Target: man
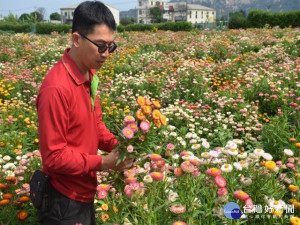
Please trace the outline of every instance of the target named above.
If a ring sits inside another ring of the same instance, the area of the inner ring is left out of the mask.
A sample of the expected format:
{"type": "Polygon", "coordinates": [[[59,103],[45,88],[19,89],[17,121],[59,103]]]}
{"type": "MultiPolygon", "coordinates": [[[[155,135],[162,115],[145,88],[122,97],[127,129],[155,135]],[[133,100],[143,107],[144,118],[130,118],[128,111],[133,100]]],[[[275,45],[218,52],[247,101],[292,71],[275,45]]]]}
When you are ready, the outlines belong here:
{"type": "Polygon", "coordinates": [[[109,169],[121,171],[132,166],[132,160],[128,159],[116,166],[119,155],[115,152],[111,152],[118,142],[115,137],[106,127],[102,120],[99,99],[95,96],[98,83],[98,79],[94,69],[99,69],[108,57],[117,47],[114,41],[114,33],[116,29],[116,25],[113,15],[103,3],[95,1],[87,1],[82,3],[75,9],[72,28],[72,45],[70,49],[66,49],[64,55],[54,67],[49,71],[42,84],[36,103],[38,112],[39,126],[40,149],[42,157],[43,172],[51,177],[51,183],[50,198],[43,203],[48,207],[38,210],[38,216],[43,225],[72,225],[79,224],[86,225],[95,224],[94,205],[94,199],[97,184],[96,171],[109,169]],[[106,155],[97,155],[99,149],[110,152],[106,155]]]}

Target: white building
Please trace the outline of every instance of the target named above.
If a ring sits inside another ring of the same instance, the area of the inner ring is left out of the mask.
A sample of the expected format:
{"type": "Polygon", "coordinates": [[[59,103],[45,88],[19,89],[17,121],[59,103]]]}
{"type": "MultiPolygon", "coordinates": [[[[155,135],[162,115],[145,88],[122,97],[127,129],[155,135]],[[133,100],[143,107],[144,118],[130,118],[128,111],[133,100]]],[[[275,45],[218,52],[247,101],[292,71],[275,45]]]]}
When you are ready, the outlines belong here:
{"type": "MultiPolygon", "coordinates": [[[[76,4],[62,8],[60,8],[61,12],[61,17],[62,23],[71,24],[72,24],[74,13],[74,12],[76,8],[80,3],[79,3],[77,4],[76,4]]],[[[110,10],[111,11],[113,15],[117,25],[119,25],[120,21],[120,15],[119,17],[120,11],[120,10],[109,5],[105,4],[110,10]]]]}
{"type": "Polygon", "coordinates": [[[151,23],[152,17],[150,13],[150,8],[152,8],[158,6],[166,6],[167,4],[168,3],[164,0],[157,1],[153,0],[138,0],[138,6],[137,11],[138,9],[137,18],[138,16],[137,21],[138,23],[149,24],[151,23]]]}
{"type": "Polygon", "coordinates": [[[193,23],[191,24],[207,23],[207,22],[211,23],[216,21],[216,10],[197,4],[189,4],[185,2],[169,2],[168,4],[174,7],[174,20],[177,21],[187,21],[193,23]]]}
{"type": "Polygon", "coordinates": [[[168,2],[164,1],[142,0],[138,0],[138,23],[143,23],[147,24],[151,23],[152,17],[150,13],[150,8],[155,7],[160,8],[163,12],[163,19],[170,21],[187,21],[193,23],[191,24],[211,23],[216,21],[216,12],[214,9],[210,8],[197,4],[189,4],[186,2],[168,2]]]}

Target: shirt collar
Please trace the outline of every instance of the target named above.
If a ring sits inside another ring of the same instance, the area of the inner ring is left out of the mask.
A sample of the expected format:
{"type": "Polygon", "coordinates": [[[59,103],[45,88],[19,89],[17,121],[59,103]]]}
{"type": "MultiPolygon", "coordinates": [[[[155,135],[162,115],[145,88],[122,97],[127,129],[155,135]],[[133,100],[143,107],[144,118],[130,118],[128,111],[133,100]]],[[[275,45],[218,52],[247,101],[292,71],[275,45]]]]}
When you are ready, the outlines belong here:
{"type": "MultiPolygon", "coordinates": [[[[68,53],[70,49],[71,48],[66,48],[63,57],[63,63],[70,76],[71,76],[77,85],[80,85],[86,82],[89,82],[83,75],[80,71],[75,63],[71,58],[68,53]]],[[[96,70],[92,69],[89,71],[90,77],[91,80],[92,78],[92,77],[95,73],[95,71],[96,70]]]]}

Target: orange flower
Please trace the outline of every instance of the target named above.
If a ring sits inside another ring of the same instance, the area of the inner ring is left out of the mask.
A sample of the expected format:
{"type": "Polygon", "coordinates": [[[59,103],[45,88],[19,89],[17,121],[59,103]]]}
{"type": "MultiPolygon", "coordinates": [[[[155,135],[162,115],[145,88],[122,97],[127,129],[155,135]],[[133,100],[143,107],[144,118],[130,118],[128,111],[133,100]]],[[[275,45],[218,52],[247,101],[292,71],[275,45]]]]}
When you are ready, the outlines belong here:
{"type": "Polygon", "coordinates": [[[7,189],[8,187],[8,185],[3,183],[0,183],[0,189],[7,189]]]}
{"type": "Polygon", "coordinates": [[[145,115],[144,114],[141,110],[137,110],[136,113],[136,115],[137,119],[141,121],[145,119],[145,115]]]}
{"type": "Polygon", "coordinates": [[[8,199],[4,199],[0,201],[0,206],[6,205],[11,201],[8,199]]]}
{"type": "Polygon", "coordinates": [[[19,198],[19,201],[22,203],[28,202],[29,201],[29,197],[27,196],[23,196],[19,198]]]}
{"type": "Polygon", "coordinates": [[[288,189],[292,192],[297,192],[299,190],[299,186],[293,185],[289,185],[289,188],[288,189]]]}
{"type": "Polygon", "coordinates": [[[167,124],[167,120],[165,116],[161,115],[160,117],[160,121],[163,126],[165,126],[167,124]]]}
{"type": "Polygon", "coordinates": [[[116,214],[118,212],[118,208],[115,206],[114,205],[113,210],[116,214]]]}
{"type": "Polygon", "coordinates": [[[153,106],[158,109],[161,108],[160,102],[158,101],[152,101],[153,106]]]}
{"type": "Polygon", "coordinates": [[[156,127],[159,128],[161,127],[161,122],[158,118],[158,120],[156,119],[153,121],[156,127]]]}
{"type": "Polygon", "coordinates": [[[154,120],[159,120],[160,118],[161,113],[160,112],[159,110],[155,109],[154,111],[153,109],[152,116],[154,120]]]}
{"type": "Polygon", "coordinates": [[[20,211],[19,213],[18,211],[17,218],[22,221],[26,219],[28,217],[28,213],[25,211],[20,211]]]}
{"type": "Polygon", "coordinates": [[[137,102],[140,106],[144,106],[146,102],[145,98],[143,96],[139,96],[138,95],[137,102]]]}
{"type": "Polygon", "coordinates": [[[152,110],[151,106],[147,105],[140,107],[142,108],[142,112],[145,114],[150,114],[152,110]]]}
{"type": "Polygon", "coordinates": [[[103,214],[101,217],[102,221],[105,222],[108,220],[109,220],[109,215],[107,214],[103,214]]]}
{"type": "Polygon", "coordinates": [[[13,195],[10,193],[5,193],[7,194],[3,194],[2,197],[4,199],[9,199],[9,200],[13,198],[13,195]]]}
{"type": "Polygon", "coordinates": [[[8,176],[4,179],[6,179],[6,181],[8,181],[14,184],[16,183],[16,177],[14,176],[8,176]]]}

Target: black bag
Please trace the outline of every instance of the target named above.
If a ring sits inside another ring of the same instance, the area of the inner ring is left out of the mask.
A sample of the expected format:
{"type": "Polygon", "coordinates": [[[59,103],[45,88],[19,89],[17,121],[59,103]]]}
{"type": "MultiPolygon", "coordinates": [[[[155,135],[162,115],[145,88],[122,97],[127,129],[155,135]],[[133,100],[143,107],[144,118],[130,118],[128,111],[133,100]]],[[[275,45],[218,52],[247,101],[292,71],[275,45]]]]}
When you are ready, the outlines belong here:
{"type": "Polygon", "coordinates": [[[33,204],[37,209],[41,209],[44,210],[46,206],[45,207],[47,197],[48,199],[49,193],[50,181],[50,177],[46,174],[39,170],[36,170],[33,175],[30,181],[30,198],[33,204]]]}

